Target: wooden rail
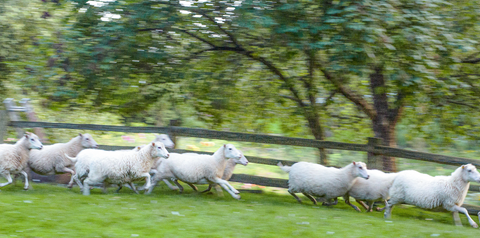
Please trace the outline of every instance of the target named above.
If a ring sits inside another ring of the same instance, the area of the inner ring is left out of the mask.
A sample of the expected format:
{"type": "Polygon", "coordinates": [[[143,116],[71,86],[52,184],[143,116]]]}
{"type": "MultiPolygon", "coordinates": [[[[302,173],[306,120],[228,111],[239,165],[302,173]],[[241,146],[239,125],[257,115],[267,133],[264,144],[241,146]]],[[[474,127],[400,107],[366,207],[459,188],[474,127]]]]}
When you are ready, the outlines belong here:
{"type": "Polygon", "coordinates": [[[310,139],[286,137],[279,136],[263,135],[245,133],[227,132],[204,129],[199,129],[179,127],[138,127],[116,126],[105,125],[85,124],[57,123],[20,121],[12,121],[7,125],[16,128],[33,128],[35,127],[50,128],[75,129],[84,130],[109,131],[135,133],[157,133],[174,134],[177,136],[196,137],[201,138],[218,139],[236,141],[252,142],[256,143],[273,144],[298,146],[305,147],[322,148],[357,151],[367,151],[367,146],[362,144],[357,144],[316,140],[310,139]]]}
{"type": "MultiPolygon", "coordinates": [[[[345,150],[368,152],[378,156],[381,155],[425,161],[457,166],[469,163],[480,167],[480,160],[471,159],[427,153],[383,146],[376,144],[358,144],[315,140],[311,139],[297,138],[277,136],[230,132],[217,131],[204,129],[197,129],[178,127],[134,127],[84,124],[58,123],[18,121],[8,122],[8,126],[19,128],[32,128],[37,127],[88,130],[110,131],[136,133],[171,133],[180,136],[204,138],[261,143],[287,145],[318,148],[345,150]]],[[[128,147],[119,147],[112,146],[103,148],[108,150],[119,149],[124,149],[128,147]]],[[[273,165],[279,160],[268,161],[262,163],[273,165]]]]}

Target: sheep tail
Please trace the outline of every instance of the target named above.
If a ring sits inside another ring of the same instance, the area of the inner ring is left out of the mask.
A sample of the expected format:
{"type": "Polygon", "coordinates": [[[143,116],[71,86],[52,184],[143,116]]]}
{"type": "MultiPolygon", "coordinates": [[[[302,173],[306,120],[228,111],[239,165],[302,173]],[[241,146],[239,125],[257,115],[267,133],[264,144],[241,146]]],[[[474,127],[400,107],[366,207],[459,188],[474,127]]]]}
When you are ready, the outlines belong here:
{"type": "Polygon", "coordinates": [[[78,162],[77,161],[77,158],[68,156],[66,153],[64,155],[74,163],[78,162]]]}
{"type": "Polygon", "coordinates": [[[284,171],[287,173],[289,173],[291,168],[291,166],[285,166],[280,162],[278,162],[277,165],[279,167],[284,171]]]}

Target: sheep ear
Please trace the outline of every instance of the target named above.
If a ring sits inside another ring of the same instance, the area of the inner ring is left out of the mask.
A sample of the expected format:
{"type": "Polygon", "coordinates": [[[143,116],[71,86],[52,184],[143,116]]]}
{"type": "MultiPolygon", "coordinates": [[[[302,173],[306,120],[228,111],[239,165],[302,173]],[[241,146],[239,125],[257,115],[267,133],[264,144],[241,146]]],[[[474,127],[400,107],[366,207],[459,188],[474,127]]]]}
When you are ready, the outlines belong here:
{"type": "Polygon", "coordinates": [[[356,165],[356,163],[357,162],[353,161],[353,165],[356,165]]]}
{"type": "Polygon", "coordinates": [[[28,140],[29,136],[26,132],[24,136],[26,137],[24,138],[27,138],[28,140]]]}
{"type": "Polygon", "coordinates": [[[84,137],[83,136],[80,132],[79,135],[80,137],[84,137]]]}
{"type": "Polygon", "coordinates": [[[223,147],[226,148],[226,144],[224,144],[223,147]]]}
{"type": "Polygon", "coordinates": [[[142,147],[138,146],[136,147],[137,151],[141,150],[141,148],[142,147]]]}
{"type": "Polygon", "coordinates": [[[155,143],[153,142],[152,141],[152,146],[155,147],[155,143]]]}
{"type": "Polygon", "coordinates": [[[462,165],[462,169],[465,169],[465,165],[462,165]]]}

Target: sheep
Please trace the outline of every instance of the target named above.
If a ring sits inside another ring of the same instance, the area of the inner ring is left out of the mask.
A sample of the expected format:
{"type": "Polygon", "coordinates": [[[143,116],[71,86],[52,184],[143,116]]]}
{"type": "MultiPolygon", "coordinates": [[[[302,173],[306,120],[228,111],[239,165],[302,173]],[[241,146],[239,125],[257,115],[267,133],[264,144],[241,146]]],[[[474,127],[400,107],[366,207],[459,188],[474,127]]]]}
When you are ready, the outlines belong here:
{"type": "MultiPolygon", "coordinates": [[[[82,182],[80,180],[87,175],[89,170],[88,166],[90,162],[91,158],[95,158],[95,152],[86,152],[80,157],[74,158],[70,158],[75,165],[78,175],[74,175],[71,180],[69,184],[69,188],[73,187],[73,179],[77,183],[80,188],[83,188],[82,182]]],[[[159,142],[163,143],[166,148],[174,148],[175,145],[167,134],[156,135],[156,138],[151,142],[159,142]]],[[[130,182],[127,186],[135,192],[138,193],[134,185],[130,182]]],[[[143,146],[138,146],[133,149],[135,151],[139,151],[143,146]]],[[[117,192],[124,186],[119,184],[119,188],[115,191],[117,192]]],[[[106,183],[104,186],[104,191],[105,189],[106,183]]],[[[175,189],[175,187],[171,189],[175,189]]],[[[99,150],[92,150],[95,151],[99,150]]]]}
{"type": "Polygon", "coordinates": [[[93,159],[89,165],[89,171],[87,177],[83,182],[83,195],[90,195],[90,185],[95,185],[105,182],[118,184],[129,183],[136,179],[144,177],[146,178],[146,189],[150,188],[151,185],[149,172],[155,160],[159,157],[168,158],[169,154],[162,142],[153,142],[137,151],[133,150],[111,151],[104,151],[98,154],[94,160],[93,159]]]}
{"type": "Polygon", "coordinates": [[[160,134],[155,136],[157,137],[151,142],[159,141],[157,142],[161,142],[166,146],[164,147],[169,148],[173,149],[175,145],[168,135],[166,134],[160,134]]]}
{"type": "MultiPolygon", "coordinates": [[[[333,199],[335,203],[322,203],[325,205],[333,205],[337,204],[337,197],[345,195],[359,176],[367,180],[369,177],[365,163],[361,162],[354,162],[344,167],[339,169],[331,167],[327,167],[317,164],[305,162],[300,162],[296,163],[291,166],[283,166],[280,161],[277,165],[284,171],[289,173],[289,187],[288,191],[299,203],[303,203],[294,193],[302,193],[315,204],[318,203],[312,195],[324,198],[328,201],[333,199]]],[[[350,204],[349,200],[345,200],[346,204],[350,204]]]]}
{"type": "Polygon", "coordinates": [[[30,153],[30,157],[28,161],[28,167],[37,174],[46,175],[69,173],[73,176],[69,184],[69,186],[73,183],[73,177],[75,173],[73,169],[74,165],[65,155],[73,157],[77,156],[77,154],[85,148],[97,148],[98,145],[90,134],[80,134],[66,143],[59,143],[45,146],[41,151],[33,151],[30,153]]]}
{"type": "MultiPolygon", "coordinates": [[[[68,187],[71,188],[73,185],[73,180],[76,180],[75,181],[80,188],[83,189],[83,185],[81,181],[83,179],[87,176],[90,169],[89,168],[90,163],[94,160],[98,158],[100,153],[107,152],[108,154],[108,151],[103,150],[91,149],[87,149],[85,150],[84,150],[75,157],[71,157],[65,154],[66,157],[71,160],[74,165],[75,163],[75,169],[76,173],[75,174],[72,178],[70,182],[68,187]]],[[[138,146],[131,150],[136,151],[140,151],[143,146],[138,146]]],[[[134,186],[133,188],[132,186],[132,190],[136,191],[134,186]]],[[[127,150],[116,150],[119,151],[129,151],[127,150]]],[[[120,187],[117,191],[117,192],[121,189],[121,185],[120,187]]]]}
{"type": "MultiPolygon", "coordinates": [[[[397,174],[398,173],[385,173],[381,171],[377,170],[368,170],[369,178],[368,180],[361,179],[357,179],[351,188],[348,192],[344,197],[344,201],[349,201],[349,196],[351,196],[369,212],[371,212],[373,208],[373,203],[378,200],[383,200],[386,205],[386,200],[390,197],[388,192],[397,174]],[[369,205],[367,207],[363,201],[368,201],[369,205]]],[[[360,211],[360,209],[352,204],[348,205],[352,206],[355,210],[360,211]]]]}
{"type": "Polygon", "coordinates": [[[26,168],[28,159],[32,149],[37,149],[41,150],[43,146],[39,139],[37,135],[29,132],[26,132],[24,136],[13,145],[5,144],[0,144],[0,174],[7,179],[7,183],[1,183],[0,187],[3,187],[12,183],[12,179],[11,175],[22,174],[25,178],[24,190],[27,190],[29,186],[27,173],[23,170],[26,168]]]}
{"type": "MultiPolygon", "coordinates": [[[[227,159],[236,158],[241,159],[243,156],[241,152],[236,149],[232,144],[224,144],[212,155],[203,155],[191,153],[183,154],[172,154],[170,159],[162,161],[157,169],[158,173],[155,174],[154,183],[164,179],[171,179],[179,185],[176,180],[182,181],[188,184],[203,184],[207,183],[212,184],[218,184],[228,192],[234,199],[240,199],[239,192],[226,181],[221,178],[224,173],[227,161],[227,159]]],[[[151,193],[153,186],[147,189],[147,193],[151,193]]]]}
{"type": "MultiPolygon", "coordinates": [[[[249,162],[245,156],[241,156],[243,157],[239,159],[238,158],[234,158],[228,159],[226,165],[225,169],[223,173],[222,179],[227,181],[232,177],[234,168],[237,164],[241,164],[245,166],[247,166],[248,162],[249,162]]],[[[173,186],[167,179],[163,179],[163,180],[167,185],[167,186],[173,190],[180,190],[181,193],[184,190],[182,186],[173,186]]],[[[205,190],[200,193],[203,193],[208,192],[213,188],[212,184],[209,184],[209,187],[205,190]]],[[[155,181],[152,185],[152,190],[157,183],[156,179],[155,174],[152,180],[155,181]]],[[[198,191],[198,189],[195,185],[191,184],[187,184],[191,187],[196,191],[198,191]]],[[[156,168],[160,165],[162,159],[160,159],[156,168]]],[[[192,153],[186,153],[183,155],[188,154],[194,154],[192,153]]],[[[177,182],[173,181],[178,185],[179,185],[177,180],[177,182]]],[[[142,188],[139,188],[139,190],[143,190],[143,186],[142,188]]],[[[218,188],[217,191],[221,191],[218,188]]],[[[154,170],[158,172],[156,169],[154,170]]]]}
{"type": "Polygon", "coordinates": [[[478,226],[469,215],[467,209],[460,207],[463,203],[469,188],[470,182],[480,182],[480,175],[475,166],[471,164],[467,164],[459,167],[449,176],[437,176],[433,177],[429,175],[420,173],[416,171],[410,170],[399,172],[392,185],[389,191],[390,197],[385,210],[384,217],[388,220],[391,216],[391,212],[394,205],[402,203],[405,203],[426,209],[442,208],[447,210],[453,212],[454,218],[459,216],[457,212],[464,213],[467,217],[470,224],[473,228],[478,228],[478,226]]]}

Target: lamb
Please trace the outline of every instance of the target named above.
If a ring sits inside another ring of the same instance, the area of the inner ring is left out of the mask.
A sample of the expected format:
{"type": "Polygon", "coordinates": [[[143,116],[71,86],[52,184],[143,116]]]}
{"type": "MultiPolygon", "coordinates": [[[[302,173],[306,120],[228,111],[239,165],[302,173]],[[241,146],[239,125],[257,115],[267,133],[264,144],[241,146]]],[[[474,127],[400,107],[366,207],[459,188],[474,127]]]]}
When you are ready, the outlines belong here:
{"type": "MultiPolygon", "coordinates": [[[[227,181],[232,177],[234,168],[237,164],[241,164],[245,166],[247,166],[248,162],[247,158],[245,156],[241,156],[243,157],[239,159],[238,158],[234,158],[228,159],[226,165],[225,169],[223,173],[222,179],[227,181]]],[[[182,186],[181,186],[175,178],[174,181],[177,185],[178,186],[173,186],[167,179],[163,179],[163,180],[167,185],[167,186],[173,190],[180,190],[180,194],[184,190],[182,186]]],[[[152,190],[158,181],[156,177],[161,176],[159,175],[153,175],[155,176],[151,179],[154,181],[152,185],[152,190]]],[[[212,184],[209,184],[209,187],[205,190],[200,193],[203,193],[208,192],[213,188],[212,184]]],[[[198,190],[196,186],[192,184],[187,184],[191,187],[196,191],[198,191],[198,190]]],[[[159,162],[156,168],[161,164],[159,162]]],[[[158,160],[161,162],[162,160],[163,159],[158,160]]],[[[141,191],[144,188],[140,188],[141,191]]],[[[192,153],[187,153],[190,154],[194,154],[192,153]]],[[[154,170],[157,171],[157,169],[154,170]]],[[[219,189],[216,190],[219,191],[219,189]]]]}
{"type": "Polygon", "coordinates": [[[39,139],[34,133],[26,132],[24,136],[13,145],[5,144],[0,144],[0,174],[7,179],[7,183],[1,183],[0,187],[3,187],[12,183],[12,179],[11,175],[22,174],[25,178],[24,190],[27,190],[29,186],[27,173],[23,170],[26,168],[28,159],[32,149],[37,149],[41,150],[43,146],[39,139]]]}
{"type": "MultiPolygon", "coordinates": [[[[157,169],[158,173],[155,176],[154,183],[164,179],[172,179],[177,183],[176,179],[182,181],[188,184],[207,184],[218,184],[227,191],[230,195],[236,199],[240,199],[239,192],[226,181],[222,179],[226,167],[227,159],[235,158],[240,159],[243,157],[242,153],[236,149],[232,144],[224,144],[212,155],[203,155],[191,153],[183,154],[172,154],[170,159],[162,161],[157,169]]],[[[147,193],[151,193],[153,186],[148,190],[147,193]]]]}
{"type": "Polygon", "coordinates": [[[98,154],[95,160],[92,160],[89,166],[89,173],[83,183],[83,195],[90,195],[90,185],[96,185],[104,182],[108,183],[119,184],[129,183],[137,179],[144,177],[146,178],[146,189],[150,188],[151,185],[149,172],[155,160],[159,157],[168,158],[169,154],[162,142],[153,142],[137,151],[133,150],[109,151],[104,151],[98,154]]]}
{"type": "MultiPolygon", "coordinates": [[[[327,201],[334,200],[334,204],[328,203],[324,203],[324,205],[333,205],[337,204],[337,197],[345,195],[356,181],[357,177],[361,177],[365,179],[369,178],[366,165],[362,162],[354,162],[344,167],[339,169],[331,167],[327,167],[317,164],[305,162],[300,162],[296,163],[291,166],[283,166],[280,161],[277,165],[284,171],[289,173],[289,187],[288,191],[298,202],[303,203],[294,193],[302,193],[315,204],[318,203],[312,195],[326,199],[327,201]]],[[[350,203],[347,199],[345,202],[348,204],[350,203]]]]}
{"type": "Polygon", "coordinates": [[[66,143],[59,143],[45,146],[41,151],[31,151],[28,163],[29,168],[37,174],[46,175],[69,173],[73,176],[69,184],[69,185],[73,183],[73,177],[75,173],[73,169],[74,165],[65,155],[73,157],[77,156],[77,154],[85,148],[97,148],[98,145],[90,134],[80,134],[66,143]]]}
{"type": "MultiPolygon", "coordinates": [[[[378,200],[384,201],[386,206],[386,200],[390,197],[388,192],[397,174],[398,173],[385,173],[381,171],[377,170],[368,170],[369,178],[368,180],[361,179],[357,179],[351,188],[348,192],[344,197],[344,201],[349,201],[349,196],[354,197],[358,203],[362,205],[367,211],[367,212],[371,212],[373,208],[373,203],[378,200]],[[370,204],[368,206],[361,200],[366,201],[370,204]]],[[[354,205],[350,204],[355,210],[360,211],[360,209],[354,205]]]]}
{"type": "Polygon", "coordinates": [[[469,188],[470,182],[480,182],[480,175],[475,166],[471,164],[467,164],[459,167],[449,176],[437,176],[433,177],[429,175],[420,173],[416,171],[410,170],[399,172],[392,185],[389,191],[390,197],[385,210],[384,217],[388,220],[391,216],[391,212],[394,205],[402,203],[410,204],[422,208],[427,209],[442,208],[452,212],[454,216],[458,217],[458,212],[464,213],[467,217],[470,225],[475,228],[479,228],[469,215],[467,210],[461,206],[463,203],[469,188]]]}

